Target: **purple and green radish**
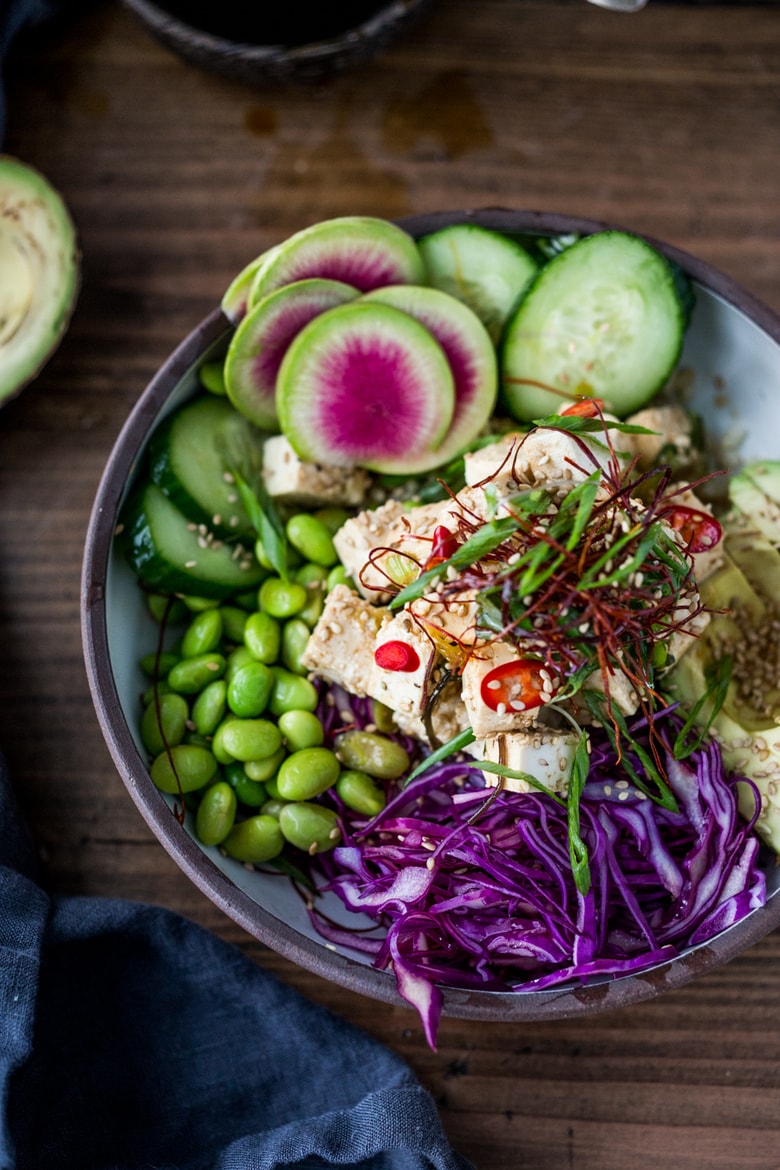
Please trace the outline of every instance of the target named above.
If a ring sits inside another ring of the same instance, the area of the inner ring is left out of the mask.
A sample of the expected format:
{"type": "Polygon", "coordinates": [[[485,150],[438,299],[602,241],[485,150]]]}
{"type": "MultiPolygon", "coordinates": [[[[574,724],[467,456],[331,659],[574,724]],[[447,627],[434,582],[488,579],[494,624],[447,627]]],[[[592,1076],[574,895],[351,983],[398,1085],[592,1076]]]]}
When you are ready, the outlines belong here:
{"type": "Polygon", "coordinates": [[[335,281],[323,279],[307,279],[283,286],[265,297],[251,308],[236,330],[226,356],[224,371],[226,394],[235,408],[258,427],[278,430],[278,418],[275,400],[277,376],[283,358],[291,342],[303,327],[322,312],[355,299],[360,294],[354,287],[335,281]]]}
{"type": "Polygon", "coordinates": [[[409,456],[404,469],[412,474],[429,470],[451,460],[472,442],[490,418],[496,402],[498,382],[497,361],[495,348],[484,325],[467,305],[438,289],[414,286],[392,286],[367,293],[360,301],[388,305],[407,313],[421,323],[440,344],[447,358],[454,379],[455,403],[452,421],[443,441],[434,449],[430,449],[415,459],[409,456]]]}
{"type": "Polygon", "coordinates": [[[250,296],[250,304],[254,305],[276,288],[307,278],[320,278],[338,281],[351,285],[363,293],[390,284],[426,284],[427,278],[424,264],[414,239],[400,228],[387,221],[372,217],[348,216],[320,222],[298,232],[276,247],[257,272],[250,296]]]}
{"type": "Polygon", "coordinates": [[[300,459],[343,466],[359,465],[382,473],[404,472],[439,446],[447,433],[454,413],[455,391],[453,374],[443,348],[422,323],[395,307],[363,299],[326,311],[307,324],[291,344],[283,360],[277,381],[277,407],[282,428],[300,459]]]}

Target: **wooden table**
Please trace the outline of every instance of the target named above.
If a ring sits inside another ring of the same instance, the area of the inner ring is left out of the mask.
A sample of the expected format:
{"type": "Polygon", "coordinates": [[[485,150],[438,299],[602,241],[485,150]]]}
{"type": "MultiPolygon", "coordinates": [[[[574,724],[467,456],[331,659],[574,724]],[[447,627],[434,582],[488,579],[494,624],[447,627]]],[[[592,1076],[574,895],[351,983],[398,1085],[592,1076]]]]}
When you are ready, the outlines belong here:
{"type": "Polygon", "coordinates": [[[248,90],[194,70],[160,48],[123,8],[99,3],[16,46],[7,71],[10,113],[6,149],[43,169],[65,194],[78,226],[83,250],[83,290],[67,340],[35,385],[3,410],[0,432],[0,634],[2,649],[0,732],[53,891],[113,895],[165,904],[202,923],[313,998],[347,1016],[403,1055],[434,1095],[453,1144],[482,1170],[778,1169],[780,1153],[780,935],[771,936],[727,967],[657,1001],[586,1019],[512,1027],[444,1020],[437,1054],[428,1050],[411,1011],[383,1008],[292,967],[230,923],[185,879],[149,833],[115,773],[97,726],[82,666],[78,604],[82,540],[99,476],[122,422],[161,360],[216,302],[232,275],[252,256],[300,226],[335,214],[366,213],[389,217],[429,209],[496,205],[553,209],[627,224],[700,254],[780,310],[780,14],[776,5],[683,7],[652,2],[639,16],[614,15],[577,0],[438,0],[412,33],[371,65],[313,89],[248,90]]]}

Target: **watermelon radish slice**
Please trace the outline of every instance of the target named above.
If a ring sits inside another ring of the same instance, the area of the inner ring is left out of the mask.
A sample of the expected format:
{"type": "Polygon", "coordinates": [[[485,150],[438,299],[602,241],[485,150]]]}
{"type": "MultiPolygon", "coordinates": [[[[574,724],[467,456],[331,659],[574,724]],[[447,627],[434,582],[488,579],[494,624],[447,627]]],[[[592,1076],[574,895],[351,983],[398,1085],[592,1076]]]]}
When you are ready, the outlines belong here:
{"type": "Polygon", "coordinates": [[[278,429],[278,421],[275,399],[277,374],[289,344],[305,325],[322,312],[355,299],[359,294],[357,289],[339,282],[321,279],[309,279],[286,285],[269,294],[253,307],[240,323],[230,343],[225,362],[225,385],[227,396],[238,411],[260,428],[278,429]]]}
{"type": "Polygon", "coordinates": [[[455,407],[450,427],[441,444],[434,450],[427,451],[415,461],[408,460],[405,469],[410,472],[426,471],[449,461],[469,445],[488,421],[496,402],[498,383],[497,359],[495,349],[486,328],[470,308],[445,292],[431,288],[415,286],[390,286],[365,295],[360,301],[386,304],[407,313],[424,325],[441,346],[447,358],[453,375],[455,391],[455,407]]]}
{"type": "Polygon", "coordinates": [[[283,360],[277,382],[277,404],[282,430],[301,459],[340,466],[358,465],[383,473],[401,473],[437,447],[447,433],[454,410],[454,379],[445,353],[429,331],[411,316],[393,307],[361,299],[325,312],[306,325],[291,344],[283,360]]]}
{"type": "Polygon", "coordinates": [[[251,291],[250,303],[255,304],[267,294],[282,285],[309,278],[322,278],[344,282],[363,292],[389,284],[425,284],[427,280],[424,264],[414,241],[404,230],[389,222],[375,217],[342,217],[318,223],[296,233],[277,247],[274,254],[259,269],[251,291]]]}
{"type": "Polygon", "coordinates": [[[249,305],[249,300],[252,286],[262,265],[266,262],[276,250],[276,246],[255,258],[241,270],[231,282],[222,297],[221,302],[222,311],[234,325],[239,323],[245,316],[249,305]]]}

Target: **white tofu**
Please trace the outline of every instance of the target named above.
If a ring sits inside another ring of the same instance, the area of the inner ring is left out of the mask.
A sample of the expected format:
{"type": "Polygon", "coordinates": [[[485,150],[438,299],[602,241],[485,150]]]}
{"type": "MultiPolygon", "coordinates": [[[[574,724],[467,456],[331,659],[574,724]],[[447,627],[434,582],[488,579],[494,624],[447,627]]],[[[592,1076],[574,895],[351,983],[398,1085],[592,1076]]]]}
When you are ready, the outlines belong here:
{"type": "Polygon", "coordinates": [[[384,624],[390,620],[390,614],[385,608],[373,605],[345,585],[336,585],[326,597],[324,609],[313,630],[301,659],[302,665],[318,676],[345,689],[351,693],[362,697],[368,694],[368,682],[374,662],[373,658],[376,639],[384,624]]]}
{"type": "Polygon", "coordinates": [[[395,711],[417,716],[423,710],[429,694],[429,681],[437,653],[431,640],[415,621],[411,614],[404,609],[381,626],[373,645],[371,665],[365,691],[395,711]],[[415,652],[419,661],[418,667],[412,671],[385,670],[376,663],[376,651],[384,644],[397,640],[409,645],[415,652]]]}
{"type": "MultiPolygon", "coordinates": [[[[414,558],[422,564],[430,554],[430,541],[416,538],[432,536],[441,507],[440,503],[410,508],[393,499],[376,509],[363,511],[348,520],[334,536],[334,544],[341,560],[362,596],[376,600],[386,600],[389,595],[387,591],[388,577],[393,571],[393,562],[387,560],[395,553],[414,558]],[[371,552],[377,549],[387,549],[391,551],[379,555],[374,563],[370,562],[371,552]],[[381,570],[384,564],[388,572],[381,570]]],[[[417,571],[414,561],[410,561],[411,566],[417,571]]]]}
{"type": "MultiPolygon", "coordinates": [[[[486,760],[504,765],[514,771],[528,774],[550,791],[566,795],[571,769],[579,739],[573,731],[561,731],[541,726],[531,730],[498,735],[477,741],[474,746],[481,750],[472,753],[477,760],[486,760]]],[[[533,786],[526,781],[505,777],[502,784],[509,790],[521,793],[533,791],[533,786]]],[[[483,774],[489,787],[499,784],[499,776],[486,770],[483,774]]]]}
{"type": "Polygon", "coordinates": [[[514,466],[514,457],[525,432],[513,432],[502,436],[493,443],[472,452],[467,452],[464,456],[465,482],[470,487],[489,481],[495,484],[499,494],[510,494],[516,491],[519,483],[514,466]]]}
{"type": "Polygon", "coordinates": [[[468,647],[476,641],[476,624],[479,612],[476,600],[476,590],[465,590],[451,598],[439,599],[433,594],[409,603],[408,607],[428,631],[438,644],[447,643],[454,649],[458,644],[468,647]]]}
{"type": "Polygon", "coordinates": [[[654,465],[664,447],[671,446],[677,458],[689,458],[692,448],[690,415],[676,404],[650,406],[631,415],[625,421],[630,424],[644,427],[654,432],[653,434],[622,435],[621,440],[628,445],[638,459],[640,468],[644,470],[654,465]]]}
{"type": "MultiPolygon", "coordinates": [[[[608,686],[611,703],[626,716],[633,715],[639,707],[639,696],[625,673],[618,667],[608,673],[608,686]]],[[[604,679],[600,670],[596,670],[584,682],[583,689],[593,690],[605,694],[604,679]]],[[[578,714],[578,718],[582,715],[590,721],[589,709],[583,705],[583,710],[578,714]]]]}
{"type": "Polygon", "coordinates": [[[276,435],[264,443],[263,476],[266,489],[271,497],[283,503],[314,506],[327,503],[348,506],[358,506],[364,499],[371,479],[366,471],[360,468],[347,468],[301,461],[284,435],[276,435]]]}
{"type": "Polygon", "coordinates": [[[520,730],[527,728],[535,723],[538,708],[528,711],[518,711],[510,709],[495,711],[488,707],[481,695],[482,683],[487,674],[499,665],[516,660],[521,656],[508,643],[497,641],[480,646],[467,661],[462,673],[462,696],[468,717],[468,721],[477,739],[520,730]]]}
{"type": "MultiPolygon", "coordinates": [[[[453,681],[444,688],[433,707],[431,720],[434,732],[441,743],[445,743],[469,727],[469,720],[462,700],[459,683],[453,681]]],[[[422,718],[398,711],[395,720],[400,731],[428,744],[428,736],[422,718]]]]}

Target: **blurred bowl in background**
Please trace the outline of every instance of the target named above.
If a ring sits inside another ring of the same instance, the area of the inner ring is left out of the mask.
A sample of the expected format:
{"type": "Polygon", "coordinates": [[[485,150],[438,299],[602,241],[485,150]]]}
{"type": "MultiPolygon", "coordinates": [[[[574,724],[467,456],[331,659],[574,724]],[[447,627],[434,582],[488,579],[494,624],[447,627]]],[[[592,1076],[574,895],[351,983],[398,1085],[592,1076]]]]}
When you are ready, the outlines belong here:
{"type": "Polygon", "coordinates": [[[283,4],[249,3],[245,0],[222,0],[218,4],[201,0],[164,0],[164,4],[145,0],[124,0],[125,5],[138,17],[157,40],[191,64],[244,84],[257,85],[280,82],[317,80],[356,67],[379,53],[407,29],[431,0],[345,0],[340,4],[314,5],[293,0],[283,4]]]}

